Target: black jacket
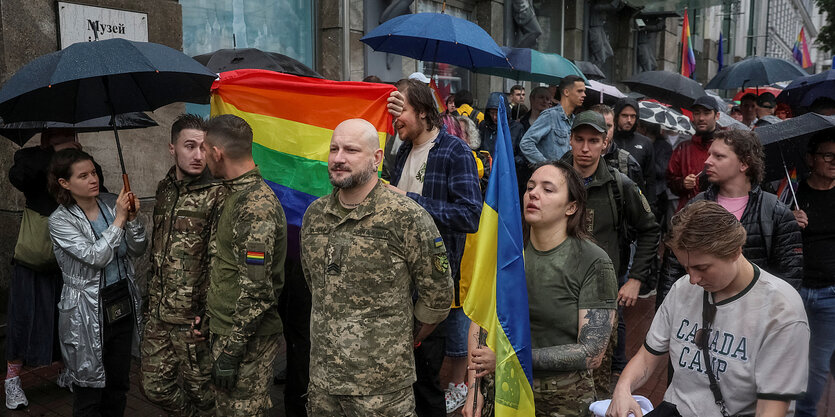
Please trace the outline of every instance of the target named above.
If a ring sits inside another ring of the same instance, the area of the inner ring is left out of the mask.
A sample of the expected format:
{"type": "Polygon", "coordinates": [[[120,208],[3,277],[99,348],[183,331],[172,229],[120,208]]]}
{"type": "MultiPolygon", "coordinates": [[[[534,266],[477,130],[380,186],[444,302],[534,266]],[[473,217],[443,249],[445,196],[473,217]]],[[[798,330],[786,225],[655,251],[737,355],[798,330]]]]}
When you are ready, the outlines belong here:
{"type": "MultiPolygon", "coordinates": [[[[49,216],[59,205],[47,189],[47,179],[49,167],[54,152],[52,147],[43,148],[36,146],[21,149],[14,153],[14,162],[9,172],[10,183],[24,194],[26,207],[44,216],[49,216]]],[[[106,193],[107,189],[103,186],[104,180],[101,168],[98,164],[93,162],[99,178],[100,193],[106,193]]]]}
{"type": "MultiPolygon", "coordinates": [[[[746,242],[743,248],[743,255],[749,260],[776,276],[780,277],[796,288],[800,287],[803,274],[803,249],[801,231],[794,216],[789,207],[779,201],[775,195],[763,191],[756,185],[749,193],[749,200],[740,220],[747,233],[746,242]],[[769,236],[764,236],[764,229],[772,231],[769,236]],[[771,213],[771,219],[762,218],[771,213]],[[764,223],[770,222],[771,226],[764,223]]],[[[671,288],[672,284],[686,273],[671,251],[667,251],[664,271],[658,291],[658,306],[671,288]]],[[[688,205],[695,201],[703,200],[716,201],[718,194],[718,185],[712,185],[705,191],[700,193],[688,202],[688,205]]]]}
{"type": "Polygon", "coordinates": [[[620,148],[625,150],[633,156],[640,166],[643,173],[643,177],[645,185],[642,189],[647,198],[649,203],[654,207],[656,198],[655,180],[655,165],[654,147],[653,142],[647,137],[635,132],[637,125],[637,121],[629,131],[621,131],[617,126],[618,117],[625,107],[631,107],[635,110],[636,114],[640,114],[640,107],[635,99],[625,98],[618,101],[614,109],[615,130],[613,140],[620,148]]]}

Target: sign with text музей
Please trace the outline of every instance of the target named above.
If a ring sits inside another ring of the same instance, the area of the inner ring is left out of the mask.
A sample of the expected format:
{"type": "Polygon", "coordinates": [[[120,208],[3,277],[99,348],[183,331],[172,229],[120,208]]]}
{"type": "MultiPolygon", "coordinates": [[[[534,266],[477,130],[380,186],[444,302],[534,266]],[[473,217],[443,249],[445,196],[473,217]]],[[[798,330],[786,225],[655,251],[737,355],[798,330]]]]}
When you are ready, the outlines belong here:
{"type": "Polygon", "coordinates": [[[121,38],[133,41],[148,42],[148,23],[147,14],[135,12],[69,3],[65,2],[58,2],[58,11],[61,49],[65,48],[70,45],[79,42],[88,42],[116,38],[121,38]]]}

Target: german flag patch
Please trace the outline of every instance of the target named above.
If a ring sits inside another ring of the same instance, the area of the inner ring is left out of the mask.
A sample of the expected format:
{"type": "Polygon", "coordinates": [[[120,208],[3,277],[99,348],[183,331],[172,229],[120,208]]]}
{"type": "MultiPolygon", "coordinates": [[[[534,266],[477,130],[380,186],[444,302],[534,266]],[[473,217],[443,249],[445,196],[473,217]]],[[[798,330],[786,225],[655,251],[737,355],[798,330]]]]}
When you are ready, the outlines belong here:
{"type": "Polygon", "coordinates": [[[442,237],[439,237],[435,239],[434,242],[436,248],[438,247],[442,247],[443,245],[443,241],[442,237]]]}
{"type": "Polygon", "coordinates": [[[264,265],[265,256],[264,252],[248,251],[246,253],[246,263],[254,265],[264,265]]]}

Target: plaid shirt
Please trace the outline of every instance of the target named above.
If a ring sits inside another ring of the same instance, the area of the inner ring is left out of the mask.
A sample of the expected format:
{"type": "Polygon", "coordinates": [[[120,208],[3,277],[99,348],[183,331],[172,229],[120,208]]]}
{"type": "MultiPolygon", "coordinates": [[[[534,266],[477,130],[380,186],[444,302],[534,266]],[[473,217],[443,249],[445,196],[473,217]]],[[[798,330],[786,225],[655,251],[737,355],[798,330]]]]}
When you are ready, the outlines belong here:
{"type": "MultiPolygon", "coordinates": [[[[460,306],[459,291],[460,265],[467,233],[477,232],[483,202],[479,184],[476,164],[471,151],[462,140],[449,134],[442,128],[428,153],[422,195],[408,191],[407,195],[418,203],[432,216],[446,245],[451,273],[455,284],[455,293],[454,306],[460,306]]],[[[412,147],[412,142],[404,142],[400,148],[391,171],[391,183],[397,185],[412,147]]]]}

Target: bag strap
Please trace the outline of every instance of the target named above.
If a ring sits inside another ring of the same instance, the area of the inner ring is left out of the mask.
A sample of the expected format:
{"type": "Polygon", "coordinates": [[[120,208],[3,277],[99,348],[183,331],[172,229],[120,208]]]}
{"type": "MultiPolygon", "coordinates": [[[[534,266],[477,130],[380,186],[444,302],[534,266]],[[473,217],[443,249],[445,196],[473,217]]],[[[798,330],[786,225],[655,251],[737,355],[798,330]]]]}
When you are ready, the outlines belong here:
{"type": "Polygon", "coordinates": [[[709,300],[708,292],[704,290],[703,299],[703,313],[702,311],[703,326],[701,330],[701,334],[697,334],[696,341],[697,346],[701,349],[706,369],[710,384],[709,387],[713,395],[716,404],[720,406],[723,417],[729,417],[723,397],[717,379],[713,370],[708,346],[710,338],[711,328],[716,312],[716,308],[715,304],[711,304],[709,300]]]}

